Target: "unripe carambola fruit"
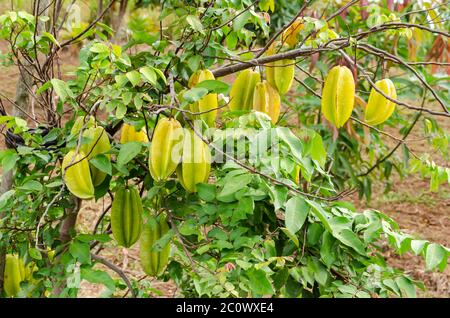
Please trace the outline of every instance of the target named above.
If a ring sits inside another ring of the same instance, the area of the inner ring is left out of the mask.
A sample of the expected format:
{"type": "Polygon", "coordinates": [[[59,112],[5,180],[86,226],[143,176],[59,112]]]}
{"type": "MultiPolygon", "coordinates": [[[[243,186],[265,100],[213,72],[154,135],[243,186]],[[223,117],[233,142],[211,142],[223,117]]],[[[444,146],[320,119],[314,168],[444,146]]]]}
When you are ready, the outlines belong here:
{"type": "Polygon", "coordinates": [[[247,69],[239,73],[239,74],[232,85],[230,92],[230,100],[229,104],[230,110],[234,111],[239,110],[248,110],[252,109],[253,103],[253,92],[256,85],[260,80],[260,74],[257,72],[250,69],[247,69]]]}
{"type": "Polygon", "coordinates": [[[342,127],[350,117],[353,109],[355,97],[355,85],[353,75],[350,69],[345,66],[336,66],[331,69],[326,78],[322,94],[322,103],[321,101],[322,112],[327,120],[333,124],[338,128],[342,127]]]}
{"type": "Polygon", "coordinates": [[[94,197],[94,186],[92,181],[91,174],[88,162],[84,153],[80,151],[79,153],[75,155],[75,149],[67,153],[63,159],[62,166],[63,174],[66,167],[70,165],[65,172],[64,177],[64,181],[69,191],[77,197],[83,199],[89,199],[94,197]]]}
{"type": "MultiPolygon", "coordinates": [[[[103,127],[99,126],[90,128],[84,131],[83,137],[89,139],[88,143],[84,144],[80,146],[81,151],[88,155],[88,160],[100,154],[104,154],[109,160],[111,155],[107,153],[111,150],[111,145],[107,133],[103,127]]],[[[100,185],[104,180],[107,174],[101,171],[97,168],[91,164],[89,164],[90,168],[93,185],[96,186],[100,185]]]]}
{"type": "Polygon", "coordinates": [[[144,226],[141,236],[140,243],[140,255],[141,265],[145,273],[152,277],[159,276],[163,273],[168,263],[170,252],[170,241],[159,251],[152,251],[153,244],[169,231],[169,227],[163,215],[159,216],[150,218],[144,226]]]}
{"type": "Polygon", "coordinates": [[[145,127],[143,127],[140,131],[136,131],[135,127],[131,125],[124,123],[121,130],[121,134],[120,143],[122,144],[133,141],[142,142],[148,142],[148,138],[145,127]]]}
{"type": "Polygon", "coordinates": [[[183,142],[183,147],[182,162],[177,169],[177,175],[181,184],[187,191],[192,193],[197,191],[196,185],[199,183],[206,183],[208,180],[211,162],[211,154],[208,146],[201,138],[196,135],[194,131],[186,129],[183,142]]]}
{"type": "MultiPolygon", "coordinates": [[[[285,59],[272,62],[266,64],[266,79],[273,87],[277,89],[281,96],[287,93],[291,87],[294,79],[295,71],[295,61],[290,59],[285,59]]],[[[276,49],[281,44],[276,42],[271,45],[267,51],[268,56],[278,53],[276,49]]],[[[287,45],[284,44],[280,52],[282,52],[287,45]]]]}
{"type": "Polygon", "coordinates": [[[159,181],[166,180],[176,169],[181,159],[183,135],[183,130],[180,123],[176,120],[172,118],[161,118],[158,122],[155,128],[150,149],[149,168],[151,175],[155,181],[159,181]]]}
{"type": "Polygon", "coordinates": [[[298,42],[298,35],[303,28],[304,27],[303,23],[303,19],[301,17],[297,19],[296,19],[294,23],[289,26],[282,34],[281,40],[282,42],[287,44],[292,48],[296,46],[298,42]]]}
{"type": "MultiPolygon", "coordinates": [[[[372,88],[369,97],[365,112],[365,121],[370,125],[377,125],[382,123],[386,121],[392,114],[395,109],[395,103],[389,100],[372,88]]],[[[376,82],[375,86],[386,95],[393,99],[397,98],[396,90],[393,82],[389,79],[384,79],[376,82]]]]}
{"type": "Polygon", "coordinates": [[[142,215],[143,211],[142,202],[138,191],[135,186],[131,186],[126,189],[122,188],[116,191],[111,209],[111,226],[113,235],[118,244],[127,248],[130,247],[138,240],[141,233],[142,223],[142,215]]]}
{"type": "Polygon", "coordinates": [[[4,278],[4,288],[5,292],[8,297],[15,297],[20,291],[20,284],[23,279],[21,274],[20,261],[18,255],[14,254],[7,254],[5,259],[4,278]]]}
{"type": "Polygon", "coordinates": [[[266,80],[262,82],[257,84],[254,91],[253,104],[253,109],[257,111],[263,112],[267,114],[271,117],[273,125],[278,121],[280,112],[281,102],[280,96],[277,90],[270,85],[266,80]]]}
{"type": "MultiPolygon", "coordinates": [[[[197,113],[203,113],[194,117],[203,119],[209,127],[215,126],[215,122],[217,114],[218,102],[218,98],[216,93],[210,93],[205,96],[198,101],[190,105],[190,111],[197,113]]],[[[193,74],[189,80],[188,85],[191,88],[195,86],[203,81],[208,80],[215,80],[214,76],[210,70],[199,70],[193,74]]]]}

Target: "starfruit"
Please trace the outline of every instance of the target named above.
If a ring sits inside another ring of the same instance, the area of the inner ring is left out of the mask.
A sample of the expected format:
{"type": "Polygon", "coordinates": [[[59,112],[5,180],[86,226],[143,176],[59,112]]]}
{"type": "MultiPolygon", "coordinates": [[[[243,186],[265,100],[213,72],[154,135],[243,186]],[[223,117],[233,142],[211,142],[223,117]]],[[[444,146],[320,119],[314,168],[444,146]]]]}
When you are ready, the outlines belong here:
{"type": "Polygon", "coordinates": [[[353,75],[350,69],[345,66],[336,66],[331,69],[326,78],[322,94],[322,112],[327,120],[333,124],[338,128],[342,127],[350,117],[353,109],[355,97],[355,85],[353,75]]]}
{"type": "Polygon", "coordinates": [[[180,182],[183,187],[187,191],[192,193],[197,191],[196,185],[200,183],[204,183],[208,181],[211,162],[211,153],[206,143],[191,130],[186,129],[183,142],[183,147],[182,162],[177,169],[177,175],[180,182]]]}
{"type": "Polygon", "coordinates": [[[239,110],[248,110],[252,109],[253,103],[253,95],[254,89],[257,83],[260,82],[260,74],[257,72],[250,69],[247,69],[241,72],[240,72],[232,85],[230,92],[230,99],[229,106],[230,110],[234,111],[239,110]]]}
{"type": "Polygon", "coordinates": [[[266,80],[257,84],[254,91],[253,104],[253,109],[257,111],[263,112],[270,116],[273,124],[275,124],[278,120],[280,112],[281,102],[280,96],[277,90],[270,85],[266,80]]]}
{"type": "Polygon", "coordinates": [[[77,197],[83,199],[89,199],[94,197],[94,186],[92,181],[91,174],[88,162],[86,158],[86,154],[81,151],[75,155],[75,150],[70,151],[64,156],[62,164],[62,169],[64,177],[64,181],[69,191],[77,197]]]}
{"type": "MultiPolygon", "coordinates": [[[[89,160],[100,154],[104,154],[110,160],[110,154],[108,153],[111,149],[111,145],[107,133],[103,127],[99,126],[86,129],[83,134],[83,138],[87,138],[88,142],[81,145],[80,149],[87,155],[87,159],[89,160]]],[[[97,168],[91,164],[89,164],[90,168],[93,185],[96,186],[100,185],[104,180],[107,174],[97,168]]]]}
{"type": "Polygon", "coordinates": [[[156,242],[169,231],[169,227],[164,216],[160,214],[159,216],[150,218],[144,226],[141,236],[140,243],[140,257],[141,265],[145,273],[153,277],[160,276],[164,271],[168,262],[170,254],[170,242],[168,242],[158,251],[154,250],[156,242]]]}
{"type": "Polygon", "coordinates": [[[303,18],[300,17],[295,20],[282,34],[282,35],[281,39],[282,43],[286,43],[290,47],[292,48],[296,46],[298,42],[298,35],[303,28],[304,27],[303,22],[303,18]]]}
{"type": "MultiPolygon", "coordinates": [[[[194,118],[199,118],[205,121],[208,126],[211,127],[215,126],[215,122],[217,114],[218,102],[218,98],[216,93],[210,93],[205,96],[198,101],[190,105],[190,111],[196,113],[201,113],[198,115],[194,116],[194,118]]],[[[211,71],[207,70],[200,70],[191,75],[188,84],[189,88],[192,88],[203,81],[208,80],[215,80],[215,78],[211,71]]]]}
{"type": "Polygon", "coordinates": [[[120,143],[122,144],[133,141],[142,142],[148,142],[148,138],[147,133],[145,127],[138,131],[136,131],[135,127],[131,125],[124,123],[121,130],[121,134],[120,143]]]}
{"type": "MultiPolygon", "coordinates": [[[[365,112],[365,121],[370,125],[377,125],[382,123],[386,121],[392,114],[395,109],[395,103],[389,100],[381,94],[377,92],[374,88],[372,88],[369,97],[365,112]]],[[[395,100],[397,97],[395,86],[391,80],[386,78],[387,79],[380,80],[375,83],[375,86],[387,96],[395,100]]]]}
{"type": "MultiPolygon", "coordinates": [[[[290,90],[294,79],[295,71],[295,60],[287,59],[279,60],[272,62],[266,64],[266,79],[273,87],[277,89],[281,96],[285,94],[290,90]]],[[[273,55],[279,52],[283,52],[288,47],[286,44],[282,44],[278,42],[274,42],[267,51],[266,55],[268,56],[273,55]],[[282,45],[279,51],[278,49],[280,45],[282,45]]]]}
{"type": "Polygon", "coordinates": [[[20,284],[23,280],[24,273],[20,273],[22,272],[19,256],[15,254],[7,254],[5,260],[4,277],[4,281],[3,285],[5,293],[9,297],[13,297],[17,296],[21,289],[20,284]]]}
{"type": "Polygon", "coordinates": [[[149,168],[151,175],[155,181],[160,181],[165,180],[174,173],[181,159],[183,136],[183,130],[180,123],[176,119],[162,118],[158,122],[155,128],[150,149],[149,168]]]}
{"type": "Polygon", "coordinates": [[[132,246],[140,237],[142,225],[142,215],[143,211],[142,202],[138,191],[135,186],[130,186],[127,188],[121,188],[116,191],[111,209],[111,227],[113,235],[119,245],[127,248],[132,246]]]}

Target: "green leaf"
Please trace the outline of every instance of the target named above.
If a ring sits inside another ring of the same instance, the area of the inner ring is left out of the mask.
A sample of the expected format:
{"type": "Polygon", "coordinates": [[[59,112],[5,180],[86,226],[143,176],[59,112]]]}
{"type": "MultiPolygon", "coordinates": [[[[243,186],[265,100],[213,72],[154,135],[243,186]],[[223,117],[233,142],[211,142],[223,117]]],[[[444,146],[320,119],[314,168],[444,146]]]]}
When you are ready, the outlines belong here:
{"type": "Polygon", "coordinates": [[[90,50],[91,52],[96,53],[109,53],[109,49],[105,44],[101,43],[95,43],[91,46],[90,50]]]}
{"type": "Polygon", "coordinates": [[[116,118],[119,119],[123,119],[127,112],[127,107],[126,105],[122,103],[118,103],[116,107],[116,118]]]}
{"type": "Polygon", "coordinates": [[[206,88],[211,93],[224,94],[228,94],[229,88],[230,90],[230,85],[221,81],[217,80],[206,80],[197,84],[196,87],[201,88],[206,88]]]}
{"type": "Polygon", "coordinates": [[[91,268],[86,267],[82,267],[80,272],[81,274],[81,279],[83,279],[91,283],[96,284],[102,284],[110,290],[113,291],[115,290],[115,283],[114,281],[107,272],[99,270],[95,270],[91,268]]]}
{"type": "Polygon", "coordinates": [[[157,81],[157,76],[155,72],[151,67],[146,66],[139,69],[140,72],[144,77],[150,84],[155,85],[157,81]]]}
{"type": "Polygon", "coordinates": [[[42,33],[43,37],[46,37],[47,38],[53,43],[59,47],[60,47],[60,44],[59,43],[52,34],[44,31],[42,33]]]}
{"type": "Polygon", "coordinates": [[[292,242],[298,247],[299,247],[299,242],[297,237],[286,228],[281,227],[280,229],[285,233],[292,242]]]}
{"type": "Polygon", "coordinates": [[[126,76],[129,80],[133,86],[134,87],[140,83],[141,79],[140,73],[135,70],[134,70],[127,73],[126,72],[126,76]]]}
{"type": "Polygon", "coordinates": [[[210,202],[214,200],[216,195],[216,186],[212,184],[200,183],[202,184],[197,184],[198,195],[200,198],[201,199],[207,202],[210,202]]]}
{"type": "Polygon", "coordinates": [[[326,229],[327,230],[332,233],[333,233],[333,231],[328,221],[328,219],[326,215],[327,214],[320,204],[310,200],[306,199],[305,200],[312,208],[312,210],[311,210],[316,217],[320,220],[326,229]]]}
{"type": "Polygon", "coordinates": [[[88,161],[92,164],[92,165],[101,171],[107,174],[112,175],[112,166],[109,158],[104,154],[99,154],[88,161]]]}
{"type": "Polygon", "coordinates": [[[29,254],[31,258],[38,260],[41,260],[42,259],[42,255],[41,255],[40,251],[36,250],[38,249],[33,248],[29,248],[28,253],[29,254]]]}
{"type": "Polygon", "coordinates": [[[266,274],[263,270],[251,268],[251,269],[246,271],[246,274],[249,279],[249,286],[252,292],[253,296],[257,296],[270,295],[274,293],[273,288],[266,274]]]}
{"type": "Polygon", "coordinates": [[[365,246],[363,243],[356,234],[352,231],[348,229],[344,229],[337,233],[333,233],[334,237],[335,237],[344,244],[352,248],[360,254],[362,255],[366,255],[365,246]]]}
{"type": "Polygon", "coordinates": [[[427,246],[425,257],[426,267],[427,270],[432,270],[436,268],[443,260],[445,258],[447,258],[447,253],[445,249],[440,245],[435,243],[432,243],[427,246]]]}
{"type": "Polygon", "coordinates": [[[51,82],[54,89],[56,93],[62,102],[63,102],[69,97],[73,98],[74,96],[73,92],[71,91],[66,82],[63,81],[58,79],[52,79],[51,82]]]}
{"type": "Polygon", "coordinates": [[[89,264],[91,259],[90,256],[90,248],[88,243],[75,240],[69,247],[69,253],[81,263],[84,264],[89,264]]]}
{"type": "Polygon", "coordinates": [[[395,280],[399,288],[401,289],[403,295],[404,294],[410,298],[415,298],[416,296],[416,290],[414,285],[410,280],[405,277],[401,276],[402,277],[397,277],[395,280]]]}
{"type": "Polygon", "coordinates": [[[203,97],[208,94],[208,89],[199,87],[195,87],[187,91],[183,94],[183,100],[184,100],[189,103],[191,103],[195,102],[199,100],[203,97]]]}
{"type": "Polygon", "coordinates": [[[139,154],[143,145],[139,142],[132,141],[134,142],[130,142],[123,144],[119,152],[119,154],[117,158],[117,165],[122,166],[126,164],[139,154]]]}
{"type": "Polygon", "coordinates": [[[198,32],[202,34],[204,34],[203,26],[201,22],[197,17],[192,15],[188,15],[186,18],[187,23],[191,26],[193,30],[198,32]]]}
{"type": "Polygon", "coordinates": [[[43,185],[39,182],[35,180],[30,180],[26,182],[26,183],[19,187],[18,188],[25,191],[35,192],[39,192],[42,191],[43,187],[43,185]]]}
{"type": "Polygon", "coordinates": [[[415,255],[419,255],[421,253],[428,242],[429,241],[423,240],[412,240],[411,243],[411,249],[415,255]]]}
{"type": "Polygon", "coordinates": [[[2,156],[1,165],[4,173],[11,170],[15,167],[16,163],[19,159],[19,157],[15,150],[9,149],[1,152],[1,158],[2,156]]]}
{"type": "Polygon", "coordinates": [[[114,78],[117,84],[122,87],[123,86],[128,82],[128,80],[127,76],[126,76],[122,74],[118,75],[117,74],[114,78]]]}
{"type": "Polygon", "coordinates": [[[313,136],[311,138],[308,143],[308,152],[311,156],[311,158],[319,163],[320,167],[324,167],[326,160],[327,154],[325,149],[323,143],[322,139],[320,135],[314,132],[313,136]]]}
{"type": "Polygon", "coordinates": [[[164,82],[167,86],[167,80],[163,72],[160,70],[156,68],[152,67],[153,69],[157,74],[164,82]]]}
{"type": "Polygon", "coordinates": [[[299,230],[300,230],[304,223],[306,219],[310,209],[310,207],[302,197],[298,196],[292,198],[286,203],[285,214],[285,223],[286,227],[291,233],[295,234],[299,230]]]}

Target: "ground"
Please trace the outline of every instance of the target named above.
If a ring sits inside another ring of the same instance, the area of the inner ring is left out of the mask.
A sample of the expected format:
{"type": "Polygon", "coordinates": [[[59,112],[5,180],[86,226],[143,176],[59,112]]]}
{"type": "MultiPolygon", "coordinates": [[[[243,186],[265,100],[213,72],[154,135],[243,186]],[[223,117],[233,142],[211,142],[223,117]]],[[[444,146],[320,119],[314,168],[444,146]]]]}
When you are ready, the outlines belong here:
{"type": "MultiPolygon", "coordinates": [[[[422,238],[450,246],[450,190],[448,185],[442,186],[438,193],[429,193],[429,180],[424,180],[416,176],[410,176],[403,180],[396,178],[391,191],[387,193],[383,193],[384,188],[382,184],[375,184],[372,202],[361,201],[355,196],[349,198],[359,209],[374,208],[384,212],[396,220],[404,231],[422,238]]],[[[421,258],[408,254],[401,256],[396,255],[386,247],[385,254],[390,264],[403,269],[413,277],[417,279],[423,280],[427,289],[418,295],[425,297],[450,297],[450,267],[443,273],[430,273],[424,271],[424,264],[421,258]]],[[[121,268],[130,277],[141,279],[145,278],[142,282],[150,283],[155,290],[155,296],[173,297],[177,295],[175,284],[160,282],[146,278],[139,266],[138,247],[136,244],[131,250],[111,248],[103,249],[100,254],[121,268]]],[[[97,202],[84,202],[79,215],[77,226],[79,230],[86,231],[92,230],[93,225],[105,206],[110,203],[101,201],[97,202]]],[[[0,92],[13,99],[18,73],[15,67],[0,67],[0,92]]],[[[88,283],[84,281],[80,293],[80,297],[95,297],[101,294],[103,290],[102,286],[88,283]]],[[[77,59],[73,51],[62,52],[61,60],[67,72],[76,64],[77,59]]],[[[427,145],[423,142],[415,145],[415,151],[426,149],[427,145]]],[[[0,43],[0,51],[5,52],[5,43],[0,43]]],[[[3,137],[1,139],[0,148],[4,147],[3,137]]],[[[420,137],[420,133],[416,133],[413,138],[420,137]]],[[[450,126],[447,119],[446,130],[450,126]]]]}

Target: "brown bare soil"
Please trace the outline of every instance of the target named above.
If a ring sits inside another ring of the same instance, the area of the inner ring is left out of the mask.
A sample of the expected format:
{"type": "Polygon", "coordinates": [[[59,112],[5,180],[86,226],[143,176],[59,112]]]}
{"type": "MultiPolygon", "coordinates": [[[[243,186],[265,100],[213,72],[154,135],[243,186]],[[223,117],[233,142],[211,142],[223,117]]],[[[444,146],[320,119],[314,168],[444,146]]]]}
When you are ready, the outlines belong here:
{"type": "MultiPolygon", "coordinates": [[[[391,192],[384,194],[383,184],[374,184],[374,190],[373,199],[370,203],[360,200],[355,196],[349,198],[359,209],[374,208],[384,212],[398,222],[403,230],[418,237],[450,246],[450,190],[448,185],[442,186],[439,193],[429,193],[429,180],[423,180],[415,176],[411,176],[403,180],[395,179],[391,192]]],[[[155,297],[176,297],[178,293],[175,285],[170,282],[166,283],[153,280],[145,276],[139,265],[139,249],[138,244],[129,250],[117,248],[112,243],[102,249],[100,255],[118,266],[131,278],[140,280],[141,287],[152,289],[155,297]]],[[[424,271],[424,263],[421,258],[409,254],[398,256],[386,247],[385,255],[391,265],[404,270],[415,278],[424,281],[427,290],[418,294],[422,297],[450,297],[450,268],[448,267],[444,273],[429,273],[424,271]]],[[[109,203],[106,199],[98,202],[84,202],[77,223],[78,230],[88,232],[92,230],[98,217],[109,203]]],[[[0,67],[0,91],[10,98],[14,98],[15,86],[18,76],[17,67],[0,67]]],[[[104,291],[104,287],[83,281],[79,297],[99,297],[104,291]]],[[[64,51],[60,57],[64,72],[70,70],[77,65],[77,58],[73,51],[64,51]]],[[[423,141],[417,145],[415,151],[422,152],[430,147],[423,141]]],[[[5,52],[6,48],[5,43],[0,43],[0,51],[5,52]]],[[[5,148],[3,137],[1,137],[0,149],[5,148]]],[[[444,125],[448,131],[450,125],[447,121],[444,125]]],[[[116,273],[109,271],[114,278],[118,278],[116,273]]],[[[9,110],[10,105],[2,99],[9,110]]],[[[420,133],[416,133],[415,137],[420,137],[420,133]]],[[[104,266],[98,264],[99,268],[104,266]]],[[[126,296],[123,292],[121,296],[126,296]]]]}

